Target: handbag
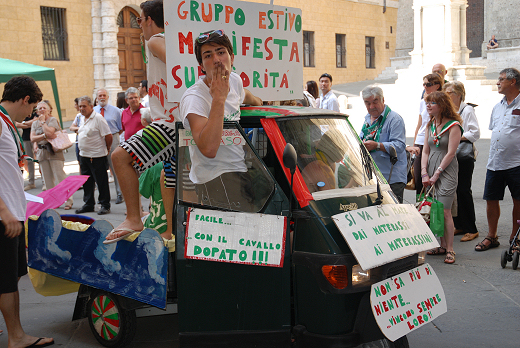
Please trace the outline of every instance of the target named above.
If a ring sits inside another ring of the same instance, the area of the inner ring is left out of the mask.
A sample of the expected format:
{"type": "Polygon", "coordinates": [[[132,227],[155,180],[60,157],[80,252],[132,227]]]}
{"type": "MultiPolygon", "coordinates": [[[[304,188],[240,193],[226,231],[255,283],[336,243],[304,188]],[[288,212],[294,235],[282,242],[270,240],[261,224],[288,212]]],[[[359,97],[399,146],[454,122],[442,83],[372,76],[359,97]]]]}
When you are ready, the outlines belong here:
{"type": "Polygon", "coordinates": [[[432,185],[428,191],[424,195],[425,187],[424,187],[419,195],[417,195],[417,201],[416,206],[419,212],[427,224],[429,224],[430,229],[435,236],[440,237],[444,237],[444,208],[443,204],[434,198],[435,192],[434,185],[432,185]]]}
{"type": "Polygon", "coordinates": [[[473,143],[465,141],[462,141],[458,146],[456,154],[457,158],[458,161],[471,160],[475,161],[475,154],[474,147],[473,143]]]}
{"type": "Polygon", "coordinates": [[[60,129],[54,133],[57,137],[53,139],[47,139],[50,144],[51,144],[54,151],[55,152],[59,152],[69,148],[73,145],[68,136],[68,133],[64,130],[60,129]]]}

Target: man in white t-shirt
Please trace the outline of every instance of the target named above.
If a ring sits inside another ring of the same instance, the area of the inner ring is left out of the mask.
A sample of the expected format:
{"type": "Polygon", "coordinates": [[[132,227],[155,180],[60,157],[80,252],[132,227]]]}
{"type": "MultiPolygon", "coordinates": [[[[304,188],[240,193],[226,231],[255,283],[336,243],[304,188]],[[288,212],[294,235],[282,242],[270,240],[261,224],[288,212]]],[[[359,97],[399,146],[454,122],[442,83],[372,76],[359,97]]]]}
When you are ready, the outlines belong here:
{"type": "Polygon", "coordinates": [[[18,280],[27,273],[27,265],[25,245],[25,234],[23,230],[23,222],[26,218],[26,203],[24,192],[23,178],[19,167],[25,156],[22,139],[18,135],[14,122],[20,122],[31,113],[35,106],[42,98],[42,93],[33,78],[26,76],[19,76],[11,78],[4,86],[2,97],[0,101],[0,166],[1,170],[0,181],[0,310],[3,316],[8,334],[7,347],[32,347],[49,346],[55,342],[52,338],[39,338],[25,334],[20,321],[18,280]]]}
{"type": "Polygon", "coordinates": [[[148,81],[146,80],[142,80],[138,88],[140,99],[141,97],[141,103],[145,109],[150,107],[149,101],[148,88],[148,81]]]}
{"type": "Polygon", "coordinates": [[[329,73],[325,73],[320,76],[319,82],[319,86],[322,94],[320,98],[316,102],[319,108],[324,109],[332,110],[338,112],[339,112],[339,103],[337,98],[335,94],[331,91],[332,83],[332,77],[329,73]]]}
{"type": "Polygon", "coordinates": [[[190,178],[196,185],[199,197],[204,197],[207,201],[199,199],[202,203],[237,210],[248,210],[247,206],[251,204],[252,194],[248,197],[247,188],[250,184],[244,159],[244,150],[242,146],[220,146],[224,127],[224,121],[238,121],[240,117],[240,107],[242,103],[253,105],[262,105],[262,101],[243,88],[242,79],[235,73],[231,72],[234,59],[233,49],[230,40],[221,29],[201,34],[195,41],[195,53],[197,60],[205,75],[186,91],[181,99],[180,114],[184,127],[191,130],[196,147],[190,147],[192,165],[190,173],[190,178]]]}
{"type": "Polygon", "coordinates": [[[82,208],[76,210],[76,214],[81,214],[87,212],[93,212],[95,207],[94,190],[95,184],[97,184],[99,195],[98,200],[102,206],[97,215],[102,215],[110,213],[110,193],[107,170],[108,170],[108,155],[112,145],[113,137],[107,122],[102,115],[94,111],[91,98],[87,96],[79,97],[79,108],[82,115],[81,120],[81,125],[78,131],[78,143],[80,154],[80,169],[81,175],[88,175],[89,179],[84,184],[84,204],[82,208]]]}
{"type": "Polygon", "coordinates": [[[179,121],[178,110],[179,103],[168,100],[166,58],[166,43],[164,35],[164,18],[163,1],[149,0],[140,4],[141,12],[137,21],[141,28],[148,48],[147,79],[149,101],[152,123],[125,141],[113,152],[112,159],[127,209],[127,215],[124,221],[108,234],[104,243],[108,244],[116,242],[135,232],[141,232],[144,228],[141,218],[138,175],[162,161],[164,165],[165,181],[161,189],[168,225],[166,232],[162,233],[162,238],[172,239],[172,214],[174,202],[176,166],[175,157],[175,122],[179,121]]]}

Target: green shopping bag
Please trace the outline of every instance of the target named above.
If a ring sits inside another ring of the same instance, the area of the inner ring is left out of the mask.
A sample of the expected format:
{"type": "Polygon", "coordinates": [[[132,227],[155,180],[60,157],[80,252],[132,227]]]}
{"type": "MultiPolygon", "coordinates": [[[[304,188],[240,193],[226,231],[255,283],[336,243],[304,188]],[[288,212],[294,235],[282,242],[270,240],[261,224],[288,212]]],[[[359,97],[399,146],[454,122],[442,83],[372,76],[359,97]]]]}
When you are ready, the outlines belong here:
{"type": "Polygon", "coordinates": [[[423,217],[428,224],[433,234],[438,237],[444,237],[444,207],[442,203],[435,199],[435,191],[434,186],[431,186],[429,190],[425,193],[425,186],[419,195],[417,195],[417,201],[416,206],[420,212],[425,208],[421,209],[426,201],[430,205],[429,220],[422,212],[423,217]]]}

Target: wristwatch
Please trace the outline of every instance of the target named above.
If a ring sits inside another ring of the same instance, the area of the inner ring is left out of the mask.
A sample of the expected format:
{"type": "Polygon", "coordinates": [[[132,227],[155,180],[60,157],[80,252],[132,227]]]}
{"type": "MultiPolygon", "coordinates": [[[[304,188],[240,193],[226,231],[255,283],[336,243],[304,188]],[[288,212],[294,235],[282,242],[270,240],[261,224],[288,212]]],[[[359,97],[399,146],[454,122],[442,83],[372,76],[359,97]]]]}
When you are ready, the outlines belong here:
{"type": "Polygon", "coordinates": [[[381,151],[381,143],[378,142],[377,145],[376,149],[377,151],[381,151]]]}
{"type": "Polygon", "coordinates": [[[443,168],[439,166],[437,169],[441,174],[443,172],[443,168]]]}

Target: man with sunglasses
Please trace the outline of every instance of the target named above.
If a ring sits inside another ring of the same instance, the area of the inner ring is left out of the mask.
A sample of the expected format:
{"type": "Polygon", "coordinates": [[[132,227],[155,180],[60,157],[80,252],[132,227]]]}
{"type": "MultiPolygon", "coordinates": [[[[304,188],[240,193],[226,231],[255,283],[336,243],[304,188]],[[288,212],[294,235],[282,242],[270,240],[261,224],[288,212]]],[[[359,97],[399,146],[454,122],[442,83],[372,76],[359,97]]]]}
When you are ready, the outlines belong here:
{"type": "Polygon", "coordinates": [[[241,103],[262,106],[262,100],[243,88],[242,79],[232,71],[234,59],[233,48],[229,39],[221,29],[204,33],[195,40],[195,56],[205,76],[201,77],[197,82],[186,91],[181,99],[180,114],[184,127],[191,130],[197,147],[190,147],[190,153],[192,164],[190,172],[190,179],[196,184],[198,195],[208,197],[212,205],[220,205],[220,200],[227,200],[221,204],[239,203],[242,211],[247,211],[252,199],[243,199],[249,195],[237,188],[251,187],[244,158],[244,150],[242,146],[220,146],[225,121],[238,121],[240,117],[240,107],[241,103]],[[217,196],[215,192],[223,192],[217,196]]]}
{"type": "Polygon", "coordinates": [[[143,32],[144,39],[148,42],[149,56],[145,56],[143,46],[143,57],[147,65],[149,103],[151,112],[152,124],[139,131],[126,141],[121,144],[113,153],[112,159],[127,209],[126,219],[107,236],[106,244],[112,243],[122,239],[134,232],[142,231],[144,227],[141,221],[139,202],[139,188],[138,175],[163,160],[166,179],[162,193],[168,224],[168,230],[161,235],[165,238],[171,239],[171,224],[175,185],[175,122],[179,120],[178,111],[179,103],[167,101],[167,94],[166,47],[164,35],[164,13],[162,0],[151,0],[141,3],[141,14],[137,20],[143,32]]]}
{"type": "Polygon", "coordinates": [[[319,86],[322,94],[317,103],[318,107],[322,109],[327,109],[339,112],[339,103],[337,98],[331,90],[332,82],[332,77],[329,73],[325,73],[320,76],[319,82],[319,86]]]}
{"type": "MultiPolygon", "coordinates": [[[[493,107],[489,127],[492,132],[483,198],[487,204],[486,210],[489,229],[488,234],[475,248],[476,251],[483,251],[499,246],[497,230],[500,216],[500,202],[504,197],[505,189],[508,185],[513,201],[512,228],[509,243],[512,243],[519,226],[520,214],[520,143],[518,139],[520,135],[520,72],[514,68],[506,68],[500,72],[497,84],[499,93],[504,95],[503,99],[493,107]]],[[[515,249],[519,250],[520,241],[515,240],[515,249]]]]}

